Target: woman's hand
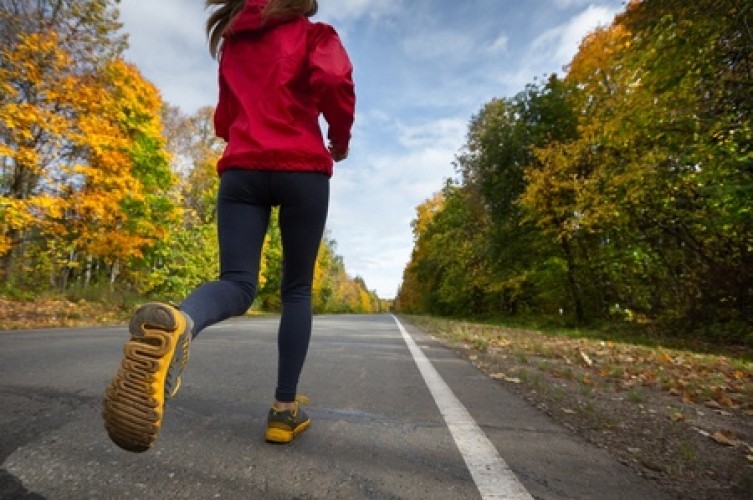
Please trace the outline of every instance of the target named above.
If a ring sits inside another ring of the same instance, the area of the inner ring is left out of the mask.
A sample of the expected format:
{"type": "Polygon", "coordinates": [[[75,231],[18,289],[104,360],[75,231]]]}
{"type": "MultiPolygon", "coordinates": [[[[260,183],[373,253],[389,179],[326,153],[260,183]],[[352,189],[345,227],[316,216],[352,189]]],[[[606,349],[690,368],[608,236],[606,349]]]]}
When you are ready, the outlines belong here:
{"type": "Polygon", "coordinates": [[[335,162],[339,162],[345,160],[348,156],[349,152],[348,150],[342,151],[337,150],[331,143],[328,147],[328,149],[332,157],[335,162]]]}

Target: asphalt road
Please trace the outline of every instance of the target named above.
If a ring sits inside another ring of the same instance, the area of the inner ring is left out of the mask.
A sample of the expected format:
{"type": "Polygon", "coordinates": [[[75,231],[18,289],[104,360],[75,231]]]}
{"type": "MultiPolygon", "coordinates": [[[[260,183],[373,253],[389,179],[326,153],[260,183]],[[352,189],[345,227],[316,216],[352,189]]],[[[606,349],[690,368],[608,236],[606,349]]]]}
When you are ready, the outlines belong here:
{"type": "Polygon", "coordinates": [[[509,498],[509,484],[523,485],[521,498],[562,499],[650,499],[663,497],[654,487],[598,449],[583,442],[451,352],[411,327],[406,332],[427,360],[417,364],[393,316],[331,316],[315,318],[313,339],[299,390],[312,400],[307,409],[313,420],[310,429],[289,446],[266,445],[263,437],[267,410],[272,400],[276,371],[276,318],[230,320],[206,331],[193,344],[180,395],[171,401],[160,437],[154,448],[143,455],[123,452],[109,441],[100,419],[100,395],[116,369],[127,333],[125,328],[73,329],[0,333],[0,498],[103,498],[239,498],[448,499],[509,498]],[[432,365],[446,385],[445,394],[461,406],[443,416],[418,367],[432,365]],[[484,448],[482,440],[498,455],[494,465],[475,452],[484,448]],[[462,410],[472,423],[454,421],[454,410],[462,410]],[[485,486],[476,484],[484,476],[498,476],[485,486]],[[502,477],[495,468],[502,463],[510,477],[502,477]]]}

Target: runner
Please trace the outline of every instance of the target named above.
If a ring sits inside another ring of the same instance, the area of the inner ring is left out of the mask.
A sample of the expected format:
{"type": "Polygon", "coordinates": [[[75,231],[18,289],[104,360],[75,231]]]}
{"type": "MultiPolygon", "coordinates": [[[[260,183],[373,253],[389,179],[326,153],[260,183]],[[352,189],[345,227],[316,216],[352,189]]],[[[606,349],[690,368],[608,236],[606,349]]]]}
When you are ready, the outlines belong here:
{"type": "Polygon", "coordinates": [[[117,445],[129,451],[144,452],[154,444],[164,419],[165,401],[177,393],[188,358],[190,342],[206,327],[247,311],[256,297],[261,251],[272,208],[279,206],[279,223],[283,244],[282,313],[278,334],[279,365],[275,400],[269,412],[265,439],[274,443],[289,443],[310,425],[310,418],[299,405],[306,400],[297,394],[299,378],[308,350],[312,324],[311,293],[314,267],[326,220],[333,163],[347,159],[355,108],[355,97],[351,62],[335,30],[329,25],[309,21],[319,8],[316,0],[206,0],[207,7],[213,9],[207,23],[210,53],[219,60],[219,100],[215,113],[216,134],[228,142],[217,167],[220,178],[217,212],[220,254],[220,280],[204,284],[191,293],[178,308],[162,303],[147,303],[136,310],[129,324],[131,339],[125,344],[123,361],[104,395],[103,416],[108,434],[117,445]],[[328,145],[324,143],[318,120],[322,114],[328,125],[328,145]]]}

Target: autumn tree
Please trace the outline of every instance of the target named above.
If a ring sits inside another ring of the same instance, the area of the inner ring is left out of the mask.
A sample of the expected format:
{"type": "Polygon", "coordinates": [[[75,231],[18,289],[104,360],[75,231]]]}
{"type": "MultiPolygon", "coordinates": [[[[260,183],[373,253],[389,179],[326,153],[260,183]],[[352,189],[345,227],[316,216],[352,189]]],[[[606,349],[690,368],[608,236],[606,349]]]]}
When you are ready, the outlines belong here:
{"type": "Polygon", "coordinates": [[[751,19],[751,8],[733,2],[697,3],[636,1],[611,26],[588,36],[573,62],[567,80],[580,89],[580,139],[570,144],[552,145],[548,153],[552,159],[560,152],[572,152],[548,178],[565,180],[583,157],[590,157],[593,171],[579,178],[580,200],[569,208],[579,215],[579,228],[599,235],[603,242],[599,282],[614,284],[608,292],[612,300],[653,317],[696,324],[750,318],[749,301],[750,283],[745,277],[750,265],[750,197],[743,194],[750,181],[749,102],[739,91],[751,85],[750,48],[745,48],[745,26],[751,19]]]}
{"type": "Polygon", "coordinates": [[[568,238],[553,238],[520,201],[527,187],[529,174],[542,168],[536,150],[549,142],[574,137],[576,124],[574,112],[566,98],[567,90],[557,78],[553,76],[545,82],[528,85],[524,91],[509,99],[495,99],[486,105],[470,124],[467,144],[457,159],[471,220],[486,220],[485,230],[473,232],[484,236],[478,243],[486,246],[488,250],[486,313],[516,313],[528,310],[545,310],[551,313],[564,309],[580,320],[584,320],[582,283],[578,280],[574,243],[568,238]],[[569,300],[558,299],[552,290],[569,290],[569,300]]]}
{"type": "Polygon", "coordinates": [[[401,285],[396,300],[396,306],[401,312],[416,313],[422,313],[429,312],[431,299],[430,291],[435,283],[435,277],[432,273],[426,274],[426,270],[431,267],[426,260],[429,258],[426,237],[430,225],[435,215],[442,210],[444,199],[442,193],[438,193],[426,200],[416,208],[416,217],[412,223],[414,245],[411,258],[405,268],[401,285]]]}
{"type": "Polygon", "coordinates": [[[33,227],[43,213],[51,207],[43,192],[61,176],[56,162],[69,160],[77,154],[64,137],[74,118],[71,107],[77,87],[76,79],[92,72],[121,54],[125,46],[125,37],[117,33],[120,26],[115,2],[103,0],[42,0],[35,2],[20,0],[1,0],[0,5],[0,83],[0,199],[0,211],[3,215],[0,230],[0,273],[7,275],[21,244],[35,232],[22,229],[33,227]]]}
{"type": "Polygon", "coordinates": [[[475,244],[487,248],[489,266],[477,268],[487,282],[483,299],[496,305],[485,312],[550,314],[557,310],[582,322],[610,317],[658,325],[677,331],[696,331],[747,339],[753,319],[753,152],[752,121],[753,59],[750,28],[753,24],[753,5],[732,1],[633,0],[611,25],[594,31],[584,39],[565,76],[532,84],[514,98],[492,99],[471,122],[467,145],[457,159],[461,181],[427,225],[423,224],[401,287],[400,306],[453,314],[453,306],[469,314],[475,311],[463,302],[467,278],[458,270],[472,262],[457,241],[470,237],[457,225],[477,226],[475,244]],[[457,296],[448,287],[434,300],[445,276],[452,276],[457,296]],[[442,252],[454,252],[464,257],[454,261],[442,252]],[[434,308],[440,299],[452,302],[434,308]]]}
{"type": "Polygon", "coordinates": [[[47,275],[51,286],[65,290],[73,277],[88,287],[95,274],[105,274],[112,285],[125,267],[144,257],[144,251],[165,237],[159,223],[170,223],[176,210],[167,192],[174,182],[164,150],[159,115],[162,102],[156,89],[132,66],[118,59],[125,40],[118,34],[117,12],[112,2],[59,2],[8,2],[2,18],[10,45],[3,52],[0,77],[3,92],[0,104],[2,171],[0,201],[3,219],[0,249],[3,256],[2,270],[11,280],[47,275]],[[13,262],[20,259],[21,268],[14,270],[13,262]]]}

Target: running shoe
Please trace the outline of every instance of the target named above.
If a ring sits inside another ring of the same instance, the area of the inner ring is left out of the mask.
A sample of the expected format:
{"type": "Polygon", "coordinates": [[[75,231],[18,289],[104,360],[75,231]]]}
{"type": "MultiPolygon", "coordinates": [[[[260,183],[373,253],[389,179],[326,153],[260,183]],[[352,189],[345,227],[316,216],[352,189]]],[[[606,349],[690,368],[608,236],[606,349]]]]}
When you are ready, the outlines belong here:
{"type": "Polygon", "coordinates": [[[124,358],[117,373],[105,392],[103,403],[103,417],[108,434],[114,443],[125,450],[138,453],[148,450],[154,443],[162,425],[166,400],[176,395],[180,387],[182,373],[187,363],[191,338],[192,323],[189,317],[170,305],[159,303],[147,303],[136,310],[129,324],[130,339],[124,346],[124,358]]]}
{"type": "Polygon", "coordinates": [[[266,441],[271,443],[284,444],[292,442],[295,437],[304,431],[310,426],[311,420],[304,410],[299,406],[302,404],[308,404],[308,399],[304,396],[296,396],[295,410],[278,410],[273,405],[269,412],[266,433],[266,441]]]}

